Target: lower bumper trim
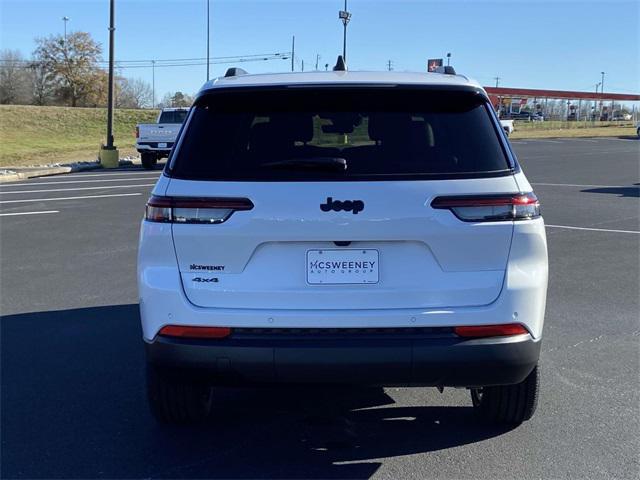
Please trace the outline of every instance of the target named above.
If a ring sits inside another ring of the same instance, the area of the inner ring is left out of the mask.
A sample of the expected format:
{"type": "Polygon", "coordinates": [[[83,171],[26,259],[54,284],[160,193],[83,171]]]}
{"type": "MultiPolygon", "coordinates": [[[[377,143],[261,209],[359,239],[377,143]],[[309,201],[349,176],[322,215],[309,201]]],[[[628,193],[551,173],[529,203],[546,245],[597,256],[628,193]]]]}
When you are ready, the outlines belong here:
{"type": "Polygon", "coordinates": [[[152,342],[146,344],[147,359],[152,364],[174,374],[213,384],[308,383],[348,384],[394,386],[440,386],[473,387],[514,384],[523,381],[537,363],[540,350],[540,341],[534,341],[529,334],[479,339],[463,339],[446,332],[420,334],[346,335],[239,335],[217,340],[186,340],[159,336],[152,342]]]}

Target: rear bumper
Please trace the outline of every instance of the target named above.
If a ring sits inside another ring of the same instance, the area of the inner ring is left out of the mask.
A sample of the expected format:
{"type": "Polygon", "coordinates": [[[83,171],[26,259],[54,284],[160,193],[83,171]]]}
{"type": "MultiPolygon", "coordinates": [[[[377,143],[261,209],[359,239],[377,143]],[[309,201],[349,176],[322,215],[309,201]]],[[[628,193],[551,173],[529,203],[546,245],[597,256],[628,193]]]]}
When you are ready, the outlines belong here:
{"type": "Polygon", "coordinates": [[[307,333],[303,334],[269,331],[234,334],[229,338],[217,340],[186,340],[159,336],[145,344],[148,362],[182,378],[187,376],[195,380],[216,384],[306,383],[349,384],[395,386],[447,386],[466,387],[515,384],[524,380],[538,362],[541,341],[536,341],[529,335],[480,339],[462,339],[443,329],[425,333],[425,329],[391,329],[389,333],[369,333],[361,331],[347,334],[307,333]]]}
{"type": "Polygon", "coordinates": [[[154,153],[161,156],[168,156],[172,148],[173,142],[167,142],[167,147],[158,147],[158,142],[151,142],[147,143],[136,143],[136,150],[140,153],[154,153]]]}

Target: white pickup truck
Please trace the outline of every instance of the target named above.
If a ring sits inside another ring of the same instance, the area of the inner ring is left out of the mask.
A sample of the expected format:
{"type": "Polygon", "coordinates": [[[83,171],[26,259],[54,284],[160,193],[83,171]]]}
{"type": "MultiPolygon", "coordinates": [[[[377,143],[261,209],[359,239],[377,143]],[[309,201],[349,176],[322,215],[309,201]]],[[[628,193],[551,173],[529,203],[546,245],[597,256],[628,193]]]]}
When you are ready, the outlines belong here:
{"type": "Polygon", "coordinates": [[[142,164],[145,169],[153,169],[159,159],[168,156],[183,123],[188,113],[189,108],[164,108],[159,114],[156,123],[152,124],[138,124],[136,127],[136,149],[141,155],[141,160],[142,164]]]}

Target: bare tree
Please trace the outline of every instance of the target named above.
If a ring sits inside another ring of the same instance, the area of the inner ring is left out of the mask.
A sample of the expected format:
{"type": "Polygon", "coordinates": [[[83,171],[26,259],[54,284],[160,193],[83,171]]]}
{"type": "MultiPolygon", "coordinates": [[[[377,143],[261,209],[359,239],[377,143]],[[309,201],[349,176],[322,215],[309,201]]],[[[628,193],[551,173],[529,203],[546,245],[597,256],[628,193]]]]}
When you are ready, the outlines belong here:
{"type": "Polygon", "coordinates": [[[94,88],[93,82],[99,69],[98,64],[102,51],[101,45],[93,40],[88,32],[73,32],[65,38],[61,35],[57,35],[36,39],[37,47],[34,53],[34,58],[51,76],[59,96],[68,100],[72,106],[86,104],[94,88]]]}
{"type": "Polygon", "coordinates": [[[5,104],[26,104],[30,103],[31,98],[29,74],[27,68],[27,64],[19,51],[9,49],[0,51],[0,103],[5,104]]]}
{"type": "Polygon", "coordinates": [[[190,107],[193,102],[193,97],[190,96],[182,92],[178,91],[174,93],[170,92],[165,95],[161,103],[162,107],[190,107]]]}
{"type": "Polygon", "coordinates": [[[117,106],[123,108],[144,108],[151,107],[153,102],[152,95],[152,88],[148,83],[141,79],[131,79],[123,78],[118,81],[119,89],[117,106]]]}
{"type": "Polygon", "coordinates": [[[40,64],[36,62],[31,62],[29,66],[29,75],[31,83],[32,93],[32,103],[35,105],[46,105],[50,103],[54,95],[54,86],[51,74],[40,64]]]}

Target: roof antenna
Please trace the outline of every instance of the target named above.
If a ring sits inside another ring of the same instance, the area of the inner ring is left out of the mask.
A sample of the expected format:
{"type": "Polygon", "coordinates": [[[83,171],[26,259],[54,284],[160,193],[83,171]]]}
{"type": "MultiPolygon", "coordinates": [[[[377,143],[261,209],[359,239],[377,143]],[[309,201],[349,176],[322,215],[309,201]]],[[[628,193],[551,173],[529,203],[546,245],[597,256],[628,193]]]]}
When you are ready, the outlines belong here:
{"type": "Polygon", "coordinates": [[[347,70],[346,65],[344,59],[342,55],[339,55],[337,59],[336,65],[333,67],[333,71],[345,71],[347,70]]]}

